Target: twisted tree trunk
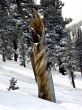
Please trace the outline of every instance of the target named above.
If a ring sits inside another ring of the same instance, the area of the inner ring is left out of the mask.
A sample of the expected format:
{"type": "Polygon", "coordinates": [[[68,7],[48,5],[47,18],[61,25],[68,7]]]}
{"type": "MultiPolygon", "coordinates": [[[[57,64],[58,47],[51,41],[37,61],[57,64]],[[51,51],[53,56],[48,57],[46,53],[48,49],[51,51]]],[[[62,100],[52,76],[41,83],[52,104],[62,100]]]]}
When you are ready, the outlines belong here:
{"type": "Polygon", "coordinates": [[[44,34],[43,36],[44,32],[44,25],[39,15],[36,10],[33,10],[33,14],[34,18],[31,23],[32,35],[32,51],[31,60],[34,73],[35,77],[38,87],[38,97],[40,98],[54,102],[56,102],[55,97],[54,87],[52,77],[49,70],[48,70],[46,58],[46,53],[44,45],[43,41],[44,43],[44,34]]]}
{"type": "Polygon", "coordinates": [[[46,64],[47,66],[46,55],[45,48],[44,48],[41,50],[39,50],[38,46],[39,44],[36,45],[34,42],[32,48],[33,57],[33,61],[34,67],[33,65],[34,69],[33,68],[35,76],[35,77],[37,81],[38,87],[38,97],[40,98],[54,102],[56,102],[55,97],[54,87],[51,72],[50,74],[50,70],[49,72],[47,68],[46,64]]]}

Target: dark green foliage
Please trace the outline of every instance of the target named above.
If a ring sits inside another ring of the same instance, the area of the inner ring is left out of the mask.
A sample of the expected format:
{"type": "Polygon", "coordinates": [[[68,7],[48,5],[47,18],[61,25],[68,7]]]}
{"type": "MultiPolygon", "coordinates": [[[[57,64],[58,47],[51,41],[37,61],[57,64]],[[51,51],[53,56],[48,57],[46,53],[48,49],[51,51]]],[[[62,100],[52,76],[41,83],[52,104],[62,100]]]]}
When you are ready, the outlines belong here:
{"type": "MultiPolygon", "coordinates": [[[[29,31],[29,22],[31,21],[29,21],[31,17],[31,15],[30,15],[32,10],[33,4],[32,0],[27,1],[25,0],[8,0],[10,1],[6,0],[1,0],[0,3],[0,52],[3,56],[3,61],[6,61],[6,57],[8,60],[12,60],[13,55],[14,57],[14,61],[17,61],[18,56],[18,53],[21,54],[22,52],[17,52],[21,49],[18,48],[25,44],[26,45],[28,45],[24,47],[27,48],[30,46],[31,41],[29,40],[30,36],[29,31]],[[24,16],[21,12],[22,9],[22,12],[24,8],[25,9],[24,11],[27,11],[25,12],[24,12],[24,16]],[[21,39],[25,39],[24,42],[21,41],[21,39]],[[21,42],[24,44],[21,45],[20,41],[21,42]],[[20,6],[21,8],[21,9],[20,11],[20,6]],[[25,19],[24,17],[25,15],[25,19]]],[[[23,56],[21,55],[19,55],[19,56],[23,56]]],[[[25,54],[26,56],[26,53],[25,54]]]]}
{"type": "Polygon", "coordinates": [[[1,0],[0,3],[0,45],[1,43],[0,47],[1,49],[0,48],[1,52],[2,55],[4,60],[2,61],[6,61],[6,58],[10,59],[9,58],[11,59],[12,54],[11,56],[12,52],[12,48],[10,39],[11,39],[9,35],[9,30],[11,26],[11,18],[8,13],[8,5],[6,0],[2,1],[4,0],[1,0]],[[9,52],[9,56],[8,54],[9,52]]]}
{"type": "Polygon", "coordinates": [[[78,30],[76,42],[76,46],[77,54],[78,66],[80,67],[81,73],[82,75],[82,32],[80,27],[78,30]]]}
{"type": "Polygon", "coordinates": [[[70,23],[72,20],[71,18],[67,19],[66,17],[64,21],[62,14],[62,9],[64,5],[61,0],[41,0],[41,9],[43,9],[43,13],[44,19],[43,19],[45,26],[45,43],[47,47],[48,56],[49,56],[48,60],[49,60],[53,63],[53,67],[55,63],[58,63],[58,58],[59,60],[58,56],[61,56],[61,51],[63,52],[62,40],[66,38],[67,37],[67,33],[66,28],[65,29],[66,24],[70,23]]]}

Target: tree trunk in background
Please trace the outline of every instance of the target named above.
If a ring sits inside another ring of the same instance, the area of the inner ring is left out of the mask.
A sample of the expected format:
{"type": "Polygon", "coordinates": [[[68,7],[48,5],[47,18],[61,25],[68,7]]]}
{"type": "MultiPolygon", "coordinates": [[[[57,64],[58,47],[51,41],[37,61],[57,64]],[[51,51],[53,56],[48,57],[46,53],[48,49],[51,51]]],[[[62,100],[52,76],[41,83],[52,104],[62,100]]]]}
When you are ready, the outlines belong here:
{"type": "Polygon", "coordinates": [[[23,64],[23,66],[26,67],[26,64],[24,59],[23,64]]]}
{"type": "Polygon", "coordinates": [[[63,65],[63,63],[60,58],[61,57],[58,58],[59,64],[59,72],[63,74],[61,75],[65,75],[65,69],[63,65]]]}
{"type": "Polygon", "coordinates": [[[75,87],[74,77],[75,77],[73,72],[71,71],[70,70],[71,74],[71,78],[73,87],[74,89],[75,87]]]}
{"type": "Polygon", "coordinates": [[[37,81],[38,87],[38,97],[40,98],[54,102],[56,102],[54,88],[52,77],[51,72],[50,74],[50,70],[49,72],[46,66],[47,65],[46,56],[45,48],[44,48],[40,50],[39,50],[38,46],[39,44],[36,45],[34,42],[32,48],[33,55],[32,58],[34,59],[30,61],[32,61],[34,73],[37,81]]]}
{"type": "Polygon", "coordinates": [[[17,40],[15,38],[13,41],[14,52],[15,50],[14,55],[14,61],[17,61],[18,57],[17,50],[17,40]]]}
{"type": "Polygon", "coordinates": [[[65,75],[65,71],[64,67],[60,67],[61,65],[59,67],[59,72],[63,74],[61,75],[65,75]]]}
{"type": "Polygon", "coordinates": [[[16,0],[17,7],[19,14],[21,14],[23,18],[25,18],[23,9],[21,5],[21,0],[16,0]]]}
{"type": "Polygon", "coordinates": [[[14,54],[14,61],[18,62],[17,61],[18,56],[15,52],[14,54]]]}
{"type": "Polygon", "coordinates": [[[82,66],[80,66],[81,72],[81,77],[82,75],[82,66]]]}
{"type": "Polygon", "coordinates": [[[5,63],[6,62],[5,53],[5,51],[3,49],[2,59],[5,63]]]}

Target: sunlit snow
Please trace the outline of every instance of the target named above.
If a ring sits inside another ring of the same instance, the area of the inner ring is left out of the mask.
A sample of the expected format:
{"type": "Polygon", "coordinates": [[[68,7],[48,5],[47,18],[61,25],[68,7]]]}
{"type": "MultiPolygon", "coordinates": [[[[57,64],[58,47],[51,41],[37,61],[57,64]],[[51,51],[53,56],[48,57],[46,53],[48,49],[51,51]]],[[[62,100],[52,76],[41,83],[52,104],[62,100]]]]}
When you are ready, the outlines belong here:
{"type": "Polygon", "coordinates": [[[8,61],[5,63],[1,61],[1,58],[0,61],[0,110],[82,110],[82,79],[79,72],[75,72],[76,76],[75,81],[76,85],[76,89],[73,89],[72,84],[71,86],[71,81],[67,75],[66,76],[62,76],[58,71],[58,69],[55,71],[52,70],[53,79],[54,83],[54,87],[56,96],[56,99],[57,103],[54,103],[44,100],[38,98],[38,91],[37,84],[36,84],[33,72],[31,68],[31,64],[29,63],[26,68],[19,66],[19,65],[18,61],[17,63],[12,61],[8,61]],[[19,87],[19,89],[18,90],[14,90],[8,91],[9,83],[9,81],[13,76],[16,80],[17,78],[17,85],[15,85],[19,87]]]}

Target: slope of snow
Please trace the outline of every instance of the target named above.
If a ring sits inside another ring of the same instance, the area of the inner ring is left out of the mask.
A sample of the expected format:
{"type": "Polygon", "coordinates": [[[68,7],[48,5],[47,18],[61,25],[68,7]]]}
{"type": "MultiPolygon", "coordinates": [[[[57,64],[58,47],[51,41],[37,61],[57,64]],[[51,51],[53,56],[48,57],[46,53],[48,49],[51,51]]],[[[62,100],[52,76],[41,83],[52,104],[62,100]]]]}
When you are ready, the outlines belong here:
{"type": "Polygon", "coordinates": [[[82,110],[82,78],[81,78],[79,73],[76,72],[77,77],[75,78],[76,88],[77,89],[73,89],[72,85],[71,84],[71,80],[69,80],[68,76],[63,76],[56,71],[52,71],[55,92],[57,103],[54,103],[44,100],[38,98],[38,91],[37,84],[36,84],[33,72],[31,69],[31,64],[29,64],[28,63],[27,68],[20,67],[18,63],[12,61],[8,61],[5,63],[0,60],[0,110],[82,110]],[[9,81],[13,76],[16,80],[17,78],[17,84],[16,86],[20,87],[18,88],[20,89],[12,91],[8,91],[9,83],[9,81]]]}

